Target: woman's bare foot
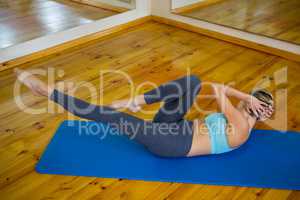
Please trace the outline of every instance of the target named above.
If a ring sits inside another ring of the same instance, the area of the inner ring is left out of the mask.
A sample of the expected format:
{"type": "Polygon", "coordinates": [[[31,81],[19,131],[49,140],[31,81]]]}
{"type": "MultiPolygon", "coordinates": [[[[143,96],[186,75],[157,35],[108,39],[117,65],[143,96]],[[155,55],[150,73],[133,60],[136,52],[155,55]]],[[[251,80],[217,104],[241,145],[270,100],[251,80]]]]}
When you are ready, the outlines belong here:
{"type": "Polygon", "coordinates": [[[36,77],[36,76],[29,72],[24,70],[16,69],[13,71],[16,73],[18,80],[28,87],[33,93],[34,94],[40,96],[45,96],[49,97],[52,92],[54,88],[49,86],[36,77]]]}
{"type": "Polygon", "coordinates": [[[138,104],[133,101],[127,100],[117,100],[119,101],[114,101],[110,106],[113,108],[117,109],[126,108],[133,112],[138,112],[141,108],[138,104]]]}

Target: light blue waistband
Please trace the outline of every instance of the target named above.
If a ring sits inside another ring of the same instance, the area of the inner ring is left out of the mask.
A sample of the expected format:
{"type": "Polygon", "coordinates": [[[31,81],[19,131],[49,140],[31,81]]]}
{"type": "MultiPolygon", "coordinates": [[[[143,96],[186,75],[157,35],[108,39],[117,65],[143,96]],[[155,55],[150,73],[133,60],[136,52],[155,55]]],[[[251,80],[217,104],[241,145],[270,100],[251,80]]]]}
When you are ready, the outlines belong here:
{"type": "Polygon", "coordinates": [[[205,120],[206,126],[208,127],[210,136],[211,146],[211,153],[214,154],[219,154],[231,151],[234,149],[228,145],[226,133],[227,120],[224,114],[222,113],[215,113],[206,117],[205,120]]]}

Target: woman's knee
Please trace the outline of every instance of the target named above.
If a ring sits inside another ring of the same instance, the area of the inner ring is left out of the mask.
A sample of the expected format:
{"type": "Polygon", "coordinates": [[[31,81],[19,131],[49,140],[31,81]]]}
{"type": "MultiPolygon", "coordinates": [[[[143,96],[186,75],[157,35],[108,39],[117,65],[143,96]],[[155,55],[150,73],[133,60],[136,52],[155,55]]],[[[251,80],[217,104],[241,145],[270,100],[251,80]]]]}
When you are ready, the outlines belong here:
{"type": "Polygon", "coordinates": [[[195,91],[195,90],[199,91],[201,88],[201,80],[195,75],[186,75],[188,76],[180,77],[182,78],[176,80],[173,82],[172,82],[177,89],[180,88],[185,90],[186,91],[195,91]]]}
{"type": "Polygon", "coordinates": [[[199,89],[201,88],[201,81],[199,77],[195,75],[189,75],[188,78],[191,84],[191,87],[199,89]]]}

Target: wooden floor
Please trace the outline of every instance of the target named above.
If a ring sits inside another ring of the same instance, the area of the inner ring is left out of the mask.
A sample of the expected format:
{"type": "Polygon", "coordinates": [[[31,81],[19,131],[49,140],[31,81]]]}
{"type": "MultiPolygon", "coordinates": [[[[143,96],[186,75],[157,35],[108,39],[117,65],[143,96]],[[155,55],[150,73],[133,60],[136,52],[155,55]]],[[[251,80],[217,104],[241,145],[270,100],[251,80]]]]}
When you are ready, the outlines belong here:
{"type": "Polygon", "coordinates": [[[195,9],[181,14],[182,15],[215,23],[254,33],[259,34],[278,39],[300,44],[300,0],[269,0],[265,1],[259,0],[224,0],[218,3],[210,5],[206,7],[195,9]]]}
{"type": "Polygon", "coordinates": [[[100,19],[117,14],[119,13],[94,7],[72,2],[68,0],[13,0],[15,1],[7,0],[0,0],[0,48],[4,48],[39,37],[68,29],[100,19]]]}
{"type": "MultiPolygon", "coordinates": [[[[149,22],[140,26],[92,43],[22,66],[27,69],[45,69],[52,67],[65,72],[65,77],[57,77],[57,80],[87,81],[99,88],[99,70],[110,69],[118,69],[129,74],[136,85],[148,80],[160,84],[186,74],[188,68],[204,81],[215,81],[223,83],[235,82],[235,87],[247,91],[251,89],[262,80],[272,80],[271,90],[284,89],[288,90],[288,129],[300,131],[300,64],[271,55],[193,33],[169,26],[153,22],[149,22]],[[288,68],[288,83],[283,80],[276,80],[276,72],[288,68]],[[280,84],[276,86],[275,81],[280,84]]],[[[78,199],[82,200],[89,199],[199,199],[207,200],[216,199],[236,199],[293,200],[300,199],[300,192],[295,191],[238,187],[231,187],[136,181],[98,178],[58,176],[52,175],[41,175],[34,172],[34,167],[59,124],[67,117],[66,113],[30,115],[23,112],[14,104],[13,91],[13,85],[16,80],[11,70],[0,72],[0,194],[0,198],[6,200],[15,199],[78,199]]],[[[113,100],[125,98],[129,95],[129,88],[123,77],[116,75],[105,76],[104,103],[108,103],[113,100]]],[[[35,97],[25,89],[21,96],[27,104],[35,108],[45,107],[47,103],[46,99],[35,97]]],[[[216,105],[213,100],[200,100],[200,106],[207,110],[215,109],[216,105]]],[[[91,95],[89,96],[84,88],[78,91],[77,96],[88,101],[91,95]]],[[[193,109],[188,115],[189,119],[204,116],[193,109]]],[[[157,110],[159,105],[147,106],[147,110],[157,110]]],[[[140,117],[150,119],[152,115],[143,115],[136,113],[140,117]]],[[[260,124],[258,128],[271,128],[264,124],[260,124]]],[[[144,87],[145,92],[151,88],[144,87]]]]}

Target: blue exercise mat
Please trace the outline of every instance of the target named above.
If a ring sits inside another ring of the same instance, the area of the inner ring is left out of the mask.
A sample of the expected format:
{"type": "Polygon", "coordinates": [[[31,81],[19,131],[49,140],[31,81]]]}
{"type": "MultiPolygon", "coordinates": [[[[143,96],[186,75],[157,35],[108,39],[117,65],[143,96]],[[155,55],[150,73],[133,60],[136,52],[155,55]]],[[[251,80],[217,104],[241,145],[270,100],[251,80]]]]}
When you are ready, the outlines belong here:
{"type": "Polygon", "coordinates": [[[108,127],[107,125],[94,122],[76,121],[65,121],[61,125],[40,160],[36,167],[37,172],[47,174],[100,177],[107,178],[121,178],[137,180],[206,184],[215,185],[243,186],[285,189],[300,190],[300,134],[295,132],[282,132],[267,130],[257,130],[253,131],[248,142],[241,147],[229,153],[218,155],[201,156],[190,158],[162,158],[151,154],[142,146],[124,136],[118,135],[110,129],[110,133],[103,139],[104,134],[108,127]]]}

